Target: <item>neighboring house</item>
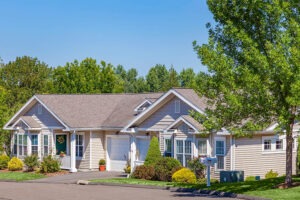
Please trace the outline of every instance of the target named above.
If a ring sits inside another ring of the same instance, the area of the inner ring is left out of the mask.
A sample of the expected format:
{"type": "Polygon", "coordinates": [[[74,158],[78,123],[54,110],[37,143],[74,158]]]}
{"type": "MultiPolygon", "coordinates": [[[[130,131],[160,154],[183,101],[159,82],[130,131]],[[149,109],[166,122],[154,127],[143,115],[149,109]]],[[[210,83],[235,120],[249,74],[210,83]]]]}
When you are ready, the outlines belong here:
{"type": "MultiPolygon", "coordinates": [[[[274,134],[273,127],[255,134],[250,138],[236,138],[224,130],[215,133],[205,134],[201,133],[203,129],[201,124],[188,115],[191,110],[204,113],[207,106],[206,99],[200,97],[191,89],[184,89],[176,88],[164,93],[126,94],[72,95],[35,95],[14,115],[3,128],[12,131],[11,153],[20,158],[34,153],[42,157],[48,155],[56,155],[61,161],[62,168],[68,169],[72,172],[85,169],[97,169],[99,159],[107,159],[107,170],[114,171],[122,171],[128,161],[130,161],[132,168],[143,163],[148,150],[149,143],[152,136],[158,136],[160,143],[160,148],[163,155],[174,157],[186,166],[188,160],[202,156],[210,156],[217,157],[218,163],[212,168],[212,176],[218,178],[220,170],[244,170],[245,176],[258,175],[263,177],[266,172],[272,169],[276,171],[281,175],[285,173],[285,137],[274,134]],[[58,156],[62,152],[66,153],[64,157],[58,156]]],[[[295,139],[293,161],[293,173],[295,173],[297,144],[295,139]]]]}

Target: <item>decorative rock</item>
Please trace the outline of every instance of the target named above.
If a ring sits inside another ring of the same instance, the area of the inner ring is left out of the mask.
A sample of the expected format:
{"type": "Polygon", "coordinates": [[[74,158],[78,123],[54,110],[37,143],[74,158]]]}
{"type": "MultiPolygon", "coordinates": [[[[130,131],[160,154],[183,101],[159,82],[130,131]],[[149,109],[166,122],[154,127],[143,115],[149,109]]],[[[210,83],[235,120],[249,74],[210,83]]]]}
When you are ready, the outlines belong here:
{"type": "Polygon", "coordinates": [[[77,183],[79,185],[88,185],[89,183],[89,181],[85,180],[78,180],[77,183]]]}

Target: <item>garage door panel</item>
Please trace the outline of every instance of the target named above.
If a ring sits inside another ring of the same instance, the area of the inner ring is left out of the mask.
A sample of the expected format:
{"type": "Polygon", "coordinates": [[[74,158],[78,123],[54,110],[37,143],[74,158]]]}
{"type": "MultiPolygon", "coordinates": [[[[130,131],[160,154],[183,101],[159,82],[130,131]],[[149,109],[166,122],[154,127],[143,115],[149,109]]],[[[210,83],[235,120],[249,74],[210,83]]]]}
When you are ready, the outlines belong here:
{"type": "Polygon", "coordinates": [[[123,171],[127,163],[130,146],[129,137],[109,137],[108,140],[108,154],[110,161],[110,170],[113,171],[123,171]]]}

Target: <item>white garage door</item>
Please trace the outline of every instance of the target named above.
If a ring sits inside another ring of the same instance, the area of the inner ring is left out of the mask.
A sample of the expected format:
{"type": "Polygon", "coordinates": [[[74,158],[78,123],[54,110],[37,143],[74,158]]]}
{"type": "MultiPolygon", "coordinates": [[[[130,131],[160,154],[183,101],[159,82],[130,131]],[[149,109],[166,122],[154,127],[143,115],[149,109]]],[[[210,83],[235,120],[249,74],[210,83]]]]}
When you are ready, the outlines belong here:
{"type": "Polygon", "coordinates": [[[139,161],[144,161],[146,157],[148,151],[150,140],[149,138],[138,138],[136,139],[137,149],[138,154],[137,159],[139,161]]]}
{"type": "Polygon", "coordinates": [[[127,136],[120,136],[118,137],[109,137],[107,141],[108,152],[109,160],[109,170],[112,171],[123,171],[123,170],[126,166],[129,154],[129,146],[130,148],[129,137],[127,136]]]}

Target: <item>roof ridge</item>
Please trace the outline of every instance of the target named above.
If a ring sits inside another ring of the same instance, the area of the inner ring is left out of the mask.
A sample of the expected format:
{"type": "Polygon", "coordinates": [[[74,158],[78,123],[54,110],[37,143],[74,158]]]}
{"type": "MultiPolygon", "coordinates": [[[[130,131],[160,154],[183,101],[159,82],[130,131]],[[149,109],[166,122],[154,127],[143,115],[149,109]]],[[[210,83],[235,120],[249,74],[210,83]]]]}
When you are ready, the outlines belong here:
{"type": "Polygon", "coordinates": [[[155,94],[160,95],[158,94],[163,94],[166,92],[148,92],[144,93],[99,93],[91,94],[87,93],[77,94],[72,93],[70,94],[55,94],[57,93],[51,94],[36,94],[34,95],[38,96],[36,95],[41,96],[41,95],[44,96],[56,95],[59,96],[67,95],[72,96],[70,95],[77,96],[97,96],[114,95],[140,95],[155,94]]]}

